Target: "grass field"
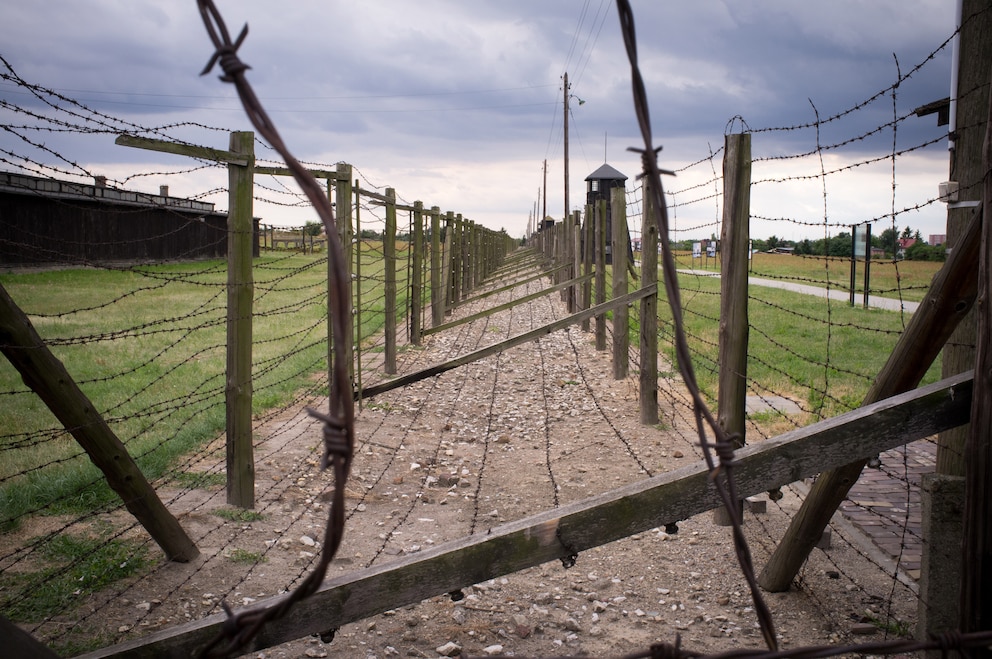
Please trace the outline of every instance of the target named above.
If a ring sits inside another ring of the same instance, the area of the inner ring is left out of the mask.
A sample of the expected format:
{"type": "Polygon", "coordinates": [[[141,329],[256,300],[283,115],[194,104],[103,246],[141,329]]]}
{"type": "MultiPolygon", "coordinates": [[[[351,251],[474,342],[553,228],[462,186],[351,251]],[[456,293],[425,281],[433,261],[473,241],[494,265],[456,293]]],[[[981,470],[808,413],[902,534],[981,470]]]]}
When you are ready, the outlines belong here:
{"type": "MultiPolygon", "coordinates": [[[[181,457],[206,444],[225,429],[224,395],[226,359],[226,265],[222,261],[146,266],[129,270],[70,270],[2,275],[0,281],[23,310],[150,479],[167,478],[181,457]]],[[[326,262],[321,255],[266,253],[254,263],[253,413],[257,415],[290,402],[301,388],[324,392],[323,380],[313,378],[326,370],[327,342],[326,262]]],[[[96,469],[38,397],[28,391],[9,362],[0,359],[0,392],[7,392],[0,413],[4,433],[0,438],[0,528],[6,528],[31,511],[54,513],[93,510],[117,500],[96,469]]],[[[377,334],[383,326],[382,258],[374,245],[363,245],[361,336],[377,334]]],[[[399,307],[406,308],[405,263],[398,270],[399,307]]]]}
{"type": "MultiPolygon", "coordinates": [[[[850,285],[851,263],[848,259],[758,253],[753,256],[750,269],[750,276],[789,280],[804,284],[825,287],[849,289],[850,285]]],[[[943,263],[923,261],[897,261],[876,259],[871,261],[869,269],[869,294],[910,301],[921,301],[935,274],[943,263]]],[[[719,258],[693,259],[690,252],[679,252],[676,256],[678,267],[719,272],[719,258]]],[[[858,262],[855,277],[855,294],[864,292],[864,262],[858,262]]]]}
{"type": "MultiPolygon", "coordinates": [[[[181,459],[224,431],[225,308],[225,263],[214,261],[138,268],[131,270],[67,270],[1,276],[0,280],[24,310],[151,479],[182,477],[170,472],[181,459]]],[[[890,354],[905,321],[901,314],[856,308],[786,291],[751,287],[749,380],[753,389],[792,397],[820,416],[829,416],[858,406],[872,380],[890,354]]],[[[255,261],[254,413],[285,405],[302,388],[323,391],[318,378],[326,363],[326,264],[321,255],[266,253],[255,261]]],[[[27,390],[6,360],[0,363],[0,392],[8,392],[0,416],[5,432],[0,439],[0,525],[8,525],[30,511],[60,512],[90,510],[115,501],[101,476],[40,400],[27,390]]],[[[709,400],[715,400],[719,290],[719,279],[685,275],[680,280],[686,325],[700,382],[709,400]]],[[[362,337],[375,337],[382,329],[384,306],[381,243],[363,240],[361,254],[361,302],[359,319],[362,337]]],[[[785,255],[755,255],[754,273],[813,280],[827,264],[785,255]]],[[[402,319],[408,291],[405,245],[401,244],[397,267],[398,317],[402,319]]],[[[937,265],[900,263],[900,281],[929,281],[937,265]]],[[[660,305],[662,348],[671,360],[671,316],[666,303],[660,305]]]]}

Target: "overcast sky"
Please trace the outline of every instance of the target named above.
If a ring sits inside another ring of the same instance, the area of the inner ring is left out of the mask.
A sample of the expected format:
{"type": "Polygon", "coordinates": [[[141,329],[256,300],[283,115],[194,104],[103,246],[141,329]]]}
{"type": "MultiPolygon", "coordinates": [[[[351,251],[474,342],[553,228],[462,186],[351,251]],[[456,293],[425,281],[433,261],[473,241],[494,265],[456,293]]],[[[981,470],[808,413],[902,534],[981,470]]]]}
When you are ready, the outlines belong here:
{"type": "MultiPolygon", "coordinates": [[[[365,185],[393,186],[402,200],[450,209],[491,228],[522,236],[542,185],[542,161],[548,160],[548,214],[560,219],[563,213],[562,73],[570,77],[570,202],[577,209],[584,202],[585,176],[607,161],[635,182],[639,163],[626,147],[641,145],[631,104],[630,76],[614,4],[606,0],[435,0],[216,1],[233,33],[247,21],[250,31],[239,55],[251,68],[247,76],[292,151],[303,162],[354,164],[365,185]]],[[[738,114],[754,130],[813,122],[813,106],[823,118],[848,109],[896,82],[896,57],[904,75],[952,36],[955,3],[937,0],[764,0],[668,2],[633,0],[639,52],[649,94],[656,142],[664,147],[661,166],[675,170],[721,148],[727,123],[738,114]]],[[[57,91],[102,112],[146,127],[190,121],[227,131],[250,129],[231,86],[199,73],[213,52],[194,1],[84,0],[73,2],[6,2],[0,24],[0,53],[23,79],[57,91]]],[[[758,216],[853,223],[931,199],[948,172],[945,140],[897,161],[897,196],[893,203],[891,161],[827,179],[826,207],[822,182],[754,186],[752,212],[758,216]]],[[[71,136],[28,134],[88,170],[121,181],[136,172],[179,171],[190,165],[183,158],[115,146],[110,136],[71,136]]],[[[897,115],[949,95],[950,48],[945,48],[899,88],[897,115]]],[[[153,192],[166,183],[173,195],[193,195],[227,183],[223,169],[130,180],[128,188],[153,192]]],[[[848,120],[824,127],[822,143],[858,136],[893,119],[890,94],[848,120]]],[[[815,130],[755,132],[753,150],[756,157],[804,152],[815,148],[815,130]]],[[[716,205],[712,200],[676,210],[679,237],[705,237],[715,230],[716,205]]],[[[824,168],[892,150],[890,129],[826,158],[824,168]]],[[[945,206],[929,204],[896,220],[924,234],[943,233],[945,206]]],[[[945,133],[933,116],[899,123],[899,147],[919,144],[945,133]]],[[[824,227],[755,222],[752,236],[823,237],[824,227]]],[[[255,213],[268,223],[293,224],[313,217],[307,210],[257,203],[255,213]]],[[[71,169],[6,130],[0,136],[0,150],[71,169]]],[[[814,161],[756,164],[755,178],[796,176],[822,165],[814,161]]],[[[172,134],[206,146],[227,148],[226,132],[182,129],[172,134]]],[[[0,80],[0,98],[17,107],[35,108],[38,104],[15,84],[0,80]]],[[[665,184],[675,191],[713,174],[708,164],[665,184]]],[[[0,124],[22,125],[26,118],[0,107],[0,124]]],[[[269,179],[260,183],[274,190],[282,184],[269,179]]],[[[260,158],[274,159],[274,152],[259,149],[260,158]]],[[[224,196],[208,198],[226,209],[224,196]]]]}

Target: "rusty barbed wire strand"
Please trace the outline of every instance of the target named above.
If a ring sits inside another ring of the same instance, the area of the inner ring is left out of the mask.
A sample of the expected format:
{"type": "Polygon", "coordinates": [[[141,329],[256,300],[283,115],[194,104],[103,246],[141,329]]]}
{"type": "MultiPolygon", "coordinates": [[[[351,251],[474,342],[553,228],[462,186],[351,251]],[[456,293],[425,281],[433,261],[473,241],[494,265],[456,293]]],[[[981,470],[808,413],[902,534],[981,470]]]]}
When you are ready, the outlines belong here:
{"type": "MultiPolygon", "coordinates": [[[[681,315],[681,304],[674,259],[669,241],[662,239],[664,281],[675,329],[677,360],[685,384],[692,398],[697,431],[711,478],[732,522],[735,551],[750,590],[764,639],[770,651],[778,648],[773,619],[756,581],[749,549],[743,533],[737,502],[738,498],[733,477],[733,438],[726,433],[712,415],[704,401],[695,378],[681,315]],[[707,439],[704,424],[709,426],[715,437],[712,443],[707,439]],[[721,482],[720,472],[726,476],[721,482]],[[715,451],[718,463],[714,459],[715,451]]],[[[630,63],[634,106],[644,143],[644,149],[631,149],[642,154],[643,176],[649,177],[655,220],[660,238],[668,235],[668,220],[660,169],[657,158],[660,148],[654,147],[646,89],[638,66],[635,28],[633,13],[628,0],[616,0],[625,46],[630,63]]]]}
{"type": "Polygon", "coordinates": [[[220,634],[202,650],[201,656],[224,656],[243,646],[258,633],[267,622],[283,617],[297,603],[317,590],[341,542],[344,531],[345,483],[348,477],[354,449],[354,410],[346,348],[350,342],[350,286],[343,248],[338,237],[333,207],[317,182],[292,155],[266,113],[245,76],[248,66],[239,59],[237,51],[247,35],[247,24],[233,42],[223,19],[212,0],[198,0],[197,4],[209,37],[216,50],[201,75],[209,73],[217,63],[223,71],[222,81],[234,84],[250,122],[259,133],[281,156],[322,220],[327,237],[330,278],[328,296],[329,321],[334,338],[332,363],[327,415],[308,408],[308,413],[323,422],[324,449],[320,464],[321,469],[333,468],[335,487],[327,522],[319,564],[303,582],[280,603],[267,607],[234,613],[226,603],[222,605],[228,616],[220,634]]]}

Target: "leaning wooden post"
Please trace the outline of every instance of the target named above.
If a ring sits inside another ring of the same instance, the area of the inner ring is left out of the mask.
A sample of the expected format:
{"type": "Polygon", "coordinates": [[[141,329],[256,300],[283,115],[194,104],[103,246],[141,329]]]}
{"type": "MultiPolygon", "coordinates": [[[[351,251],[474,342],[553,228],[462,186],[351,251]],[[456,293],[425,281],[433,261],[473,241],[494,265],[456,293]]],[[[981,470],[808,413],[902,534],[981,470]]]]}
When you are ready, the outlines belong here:
{"type": "MultiPolygon", "coordinates": [[[[656,425],[659,421],[658,402],[658,295],[657,292],[640,300],[640,361],[639,376],[640,422],[646,425],[656,425]]],[[[658,275],[658,231],[650,203],[651,197],[648,192],[648,180],[647,176],[643,180],[643,197],[644,203],[642,219],[641,284],[644,288],[657,285],[658,275]]]]}
{"type": "MultiPolygon", "coordinates": [[[[719,348],[718,403],[717,422],[734,440],[734,448],[740,448],[745,442],[746,377],[749,327],[748,318],[748,267],[751,167],[750,134],[725,135],[725,151],[723,167],[724,201],[720,247],[721,269],[721,308],[718,334],[719,348]]],[[[714,510],[714,523],[727,526],[732,523],[725,507],[714,510]]],[[[742,519],[743,501],[738,503],[738,519],[742,519]]]]}
{"type": "MultiPolygon", "coordinates": [[[[624,187],[614,187],[611,191],[612,271],[612,298],[620,298],[628,293],[628,233],[626,219],[626,196],[624,187]]],[[[613,310],[613,376],[615,380],[625,379],[629,371],[629,308],[624,304],[613,310]]]]}
{"type": "Polygon", "coordinates": [[[252,433],[252,330],[253,278],[252,272],[253,204],[253,173],[254,159],[253,148],[254,134],[250,132],[232,132],[230,139],[230,152],[244,155],[247,166],[229,164],[228,267],[227,371],[225,393],[226,400],[227,462],[227,504],[246,508],[254,508],[254,471],[252,433]]]}
{"type": "MultiPolygon", "coordinates": [[[[606,228],[608,207],[606,199],[601,199],[596,202],[594,215],[595,219],[595,233],[596,237],[595,256],[596,269],[595,282],[595,305],[603,304],[606,299],[606,257],[607,233],[606,228]]],[[[598,351],[606,351],[606,318],[604,313],[595,317],[595,346],[598,351]]]]}
{"type": "MultiPolygon", "coordinates": [[[[862,405],[868,405],[907,391],[917,386],[955,329],[971,308],[976,295],[977,279],[976,272],[982,223],[981,213],[976,213],[963,234],[961,242],[949,255],[943,267],[934,277],[924,298],[865,397],[862,405]]],[[[861,474],[867,460],[859,461],[821,473],[757,580],[761,587],[773,593],[787,590],[837,509],[861,474]]]]}
{"type": "MultiPolygon", "coordinates": [[[[352,165],[344,163],[337,163],[337,177],[333,187],[335,191],[335,220],[346,261],[345,267],[348,277],[352,279],[352,296],[354,299],[354,287],[353,268],[351,256],[354,245],[353,237],[354,235],[352,205],[352,165]]],[[[345,342],[345,357],[349,366],[350,381],[354,384],[356,367],[355,360],[353,318],[351,311],[354,302],[348,300],[348,315],[345,321],[346,337],[332,337],[332,323],[328,321],[328,372],[329,382],[333,382],[332,372],[333,362],[333,343],[337,340],[345,342]]],[[[333,265],[329,257],[328,262],[328,290],[331,290],[333,265]]]]}
{"type": "Polygon", "coordinates": [[[385,308],[384,312],[385,356],[384,370],[388,374],[395,374],[397,370],[397,291],[396,268],[396,239],[397,225],[395,192],[394,188],[386,188],[385,195],[387,199],[386,204],[384,239],[384,266],[385,308]]]}
{"type": "Polygon", "coordinates": [[[438,206],[433,206],[430,211],[431,217],[430,281],[432,328],[443,323],[444,315],[444,292],[442,288],[442,266],[440,216],[440,210],[438,206]]]}
{"type": "Polygon", "coordinates": [[[0,350],[20,374],[25,384],[33,390],[87,453],[94,464],[103,472],[108,484],[120,497],[127,508],[160,546],[170,560],[186,562],[198,557],[199,552],[178,522],[166,508],[131,457],[122,443],[64,367],[44,343],[27,316],[12,300],[5,289],[0,284],[0,350]]]}
{"type": "Polygon", "coordinates": [[[423,201],[415,201],[413,215],[413,248],[412,269],[410,286],[411,308],[410,331],[410,340],[413,345],[417,346],[421,345],[421,315],[423,311],[422,286],[423,282],[424,256],[423,201]]]}

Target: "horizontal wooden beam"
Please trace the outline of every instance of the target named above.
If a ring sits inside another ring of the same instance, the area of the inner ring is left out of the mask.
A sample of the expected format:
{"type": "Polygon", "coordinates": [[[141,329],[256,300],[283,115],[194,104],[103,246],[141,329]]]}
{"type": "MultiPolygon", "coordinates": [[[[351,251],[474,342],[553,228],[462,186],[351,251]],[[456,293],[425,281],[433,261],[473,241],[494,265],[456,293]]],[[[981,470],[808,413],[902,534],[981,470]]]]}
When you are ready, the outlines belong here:
{"type": "Polygon", "coordinates": [[[119,145],[156,151],[220,162],[233,165],[245,166],[249,164],[245,158],[244,154],[207,147],[196,146],[123,134],[115,138],[115,144],[119,145]]]}
{"type": "Polygon", "coordinates": [[[423,370],[401,376],[386,382],[355,391],[355,399],[368,398],[440,374],[543,336],[603,313],[623,304],[629,304],[654,293],[658,289],[652,285],[572,315],[541,327],[443,363],[423,370]]]}
{"type": "Polygon", "coordinates": [[[435,333],[483,318],[526,302],[541,298],[555,292],[592,278],[593,273],[570,280],[542,290],[481,311],[438,326],[422,330],[423,336],[435,333]]]}
{"type": "MultiPolygon", "coordinates": [[[[253,168],[255,174],[279,176],[294,176],[293,172],[289,169],[284,167],[277,167],[257,166],[253,168]]],[[[340,173],[336,171],[313,169],[308,168],[307,171],[316,178],[348,181],[349,177],[345,174],[340,173]]]]}
{"type": "MultiPolygon", "coordinates": [[[[720,504],[705,464],[700,462],[614,490],[509,523],[387,563],[325,581],[315,594],[298,604],[289,615],[266,626],[245,653],[338,628],[347,623],[577,553],[710,510],[720,504]]],[[[734,475],[740,496],[754,495],[968,422],[971,407],[972,373],[963,374],[737,450],[734,475]]],[[[194,656],[221,631],[226,619],[225,614],[216,615],[87,654],[84,659],[175,657],[194,656]]],[[[266,607],[284,599],[283,595],[257,604],[266,607]]]]}
{"type": "Polygon", "coordinates": [[[455,308],[481,300],[533,281],[548,277],[551,273],[569,268],[569,265],[565,265],[548,272],[541,272],[537,274],[523,279],[517,280],[504,286],[464,299],[453,305],[455,308]]]}

